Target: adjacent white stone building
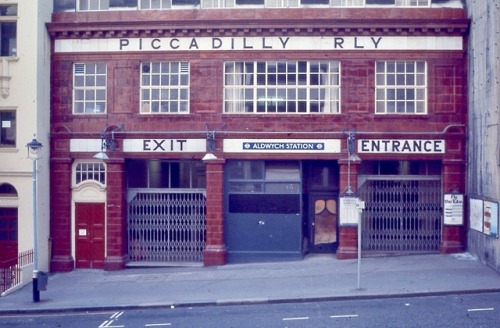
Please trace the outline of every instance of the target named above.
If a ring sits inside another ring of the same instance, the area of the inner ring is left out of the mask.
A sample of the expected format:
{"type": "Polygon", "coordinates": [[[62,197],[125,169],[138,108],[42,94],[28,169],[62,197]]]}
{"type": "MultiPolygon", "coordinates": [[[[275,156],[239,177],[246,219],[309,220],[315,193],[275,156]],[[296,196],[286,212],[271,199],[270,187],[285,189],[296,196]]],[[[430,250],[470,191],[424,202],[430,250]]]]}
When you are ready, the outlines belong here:
{"type": "Polygon", "coordinates": [[[467,190],[469,197],[469,217],[468,248],[470,252],[478,256],[481,260],[500,272],[500,243],[498,222],[500,195],[500,57],[500,2],[496,0],[467,0],[466,4],[470,20],[468,70],[468,169],[467,190]]]}
{"type": "Polygon", "coordinates": [[[0,0],[0,85],[1,89],[0,100],[0,293],[7,293],[31,281],[33,268],[34,232],[34,212],[38,219],[38,242],[37,249],[39,270],[48,271],[48,261],[50,248],[49,235],[49,123],[50,99],[50,43],[45,24],[51,20],[52,1],[42,0],[0,0]],[[29,158],[26,145],[35,137],[43,146],[37,161],[37,182],[38,188],[36,192],[37,206],[34,210],[33,160],[29,158]]]}

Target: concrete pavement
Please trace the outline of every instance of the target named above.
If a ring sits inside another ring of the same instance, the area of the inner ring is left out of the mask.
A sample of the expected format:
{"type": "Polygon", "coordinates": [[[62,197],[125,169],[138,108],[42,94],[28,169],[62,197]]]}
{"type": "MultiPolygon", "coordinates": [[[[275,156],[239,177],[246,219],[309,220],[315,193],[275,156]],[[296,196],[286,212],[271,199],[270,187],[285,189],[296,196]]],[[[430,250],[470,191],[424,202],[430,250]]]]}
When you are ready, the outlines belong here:
{"type": "Polygon", "coordinates": [[[358,260],[338,260],[332,255],[319,255],[309,256],[300,261],[240,264],[229,264],[224,266],[198,267],[131,268],[118,271],[88,270],[76,270],[66,273],[54,273],[49,276],[48,290],[41,292],[39,303],[32,303],[32,288],[31,283],[16,292],[0,298],[0,314],[41,312],[113,310],[149,307],[169,307],[288,302],[345,299],[451,294],[500,291],[500,274],[481,263],[468,253],[449,255],[423,255],[361,258],[360,284],[358,289],[358,260]]]}

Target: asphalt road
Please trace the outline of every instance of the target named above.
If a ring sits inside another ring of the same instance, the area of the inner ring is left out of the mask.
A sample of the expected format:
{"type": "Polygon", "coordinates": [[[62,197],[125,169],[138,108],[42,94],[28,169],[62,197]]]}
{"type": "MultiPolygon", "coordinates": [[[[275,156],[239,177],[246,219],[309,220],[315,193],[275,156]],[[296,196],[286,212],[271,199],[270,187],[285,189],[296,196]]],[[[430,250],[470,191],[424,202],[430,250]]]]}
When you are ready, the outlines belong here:
{"type": "Polygon", "coordinates": [[[241,305],[233,306],[216,306],[185,308],[154,308],[109,312],[53,313],[30,315],[6,316],[0,317],[0,327],[55,327],[89,328],[172,327],[240,328],[249,327],[315,327],[441,327],[475,327],[498,327],[500,315],[500,293],[484,293],[458,295],[404,298],[386,298],[376,299],[321,302],[241,305]]]}

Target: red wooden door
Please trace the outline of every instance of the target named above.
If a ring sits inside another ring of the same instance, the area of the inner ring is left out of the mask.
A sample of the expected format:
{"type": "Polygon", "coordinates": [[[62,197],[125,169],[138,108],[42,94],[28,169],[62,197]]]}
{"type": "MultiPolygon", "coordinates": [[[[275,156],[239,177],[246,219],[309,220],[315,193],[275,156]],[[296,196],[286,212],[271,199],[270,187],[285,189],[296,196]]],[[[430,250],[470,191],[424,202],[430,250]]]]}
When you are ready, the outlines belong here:
{"type": "Polygon", "coordinates": [[[7,268],[16,265],[18,260],[18,223],[17,208],[0,208],[0,268],[7,268]]]}
{"type": "Polygon", "coordinates": [[[104,203],[78,203],[75,205],[76,223],[75,235],[76,245],[76,268],[103,268],[105,253],[105,228],[104,224],[105,210],[104,203]]]}

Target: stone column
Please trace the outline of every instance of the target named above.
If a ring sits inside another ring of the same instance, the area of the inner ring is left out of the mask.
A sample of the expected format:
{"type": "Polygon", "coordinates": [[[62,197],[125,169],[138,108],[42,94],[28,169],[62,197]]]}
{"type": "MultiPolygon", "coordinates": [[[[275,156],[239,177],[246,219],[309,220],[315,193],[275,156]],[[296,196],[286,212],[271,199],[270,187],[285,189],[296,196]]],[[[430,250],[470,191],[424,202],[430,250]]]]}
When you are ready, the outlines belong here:
{"type": "Polygon", "coordinates": [[[203,254],[204,266],[219,265],[224,265],[226,262],[226,256],[227,254],[224,242],[224,192],[223,188],[224,178],[224,169],[225,159],[212,158],[204,160],[206,167],[206,245],[203,254]]]}
{"type": "Polygon", "coordinates": [[[107,230],[106,241],[107,248],[104,264],[104,270],[117,270],[125,268],[127,257],[127,214],[126,191],[126,174],[124,160],[120,158],[117,159],[113,158],[106,161],[107,172],[106,189],[107,204],[106,211],[106,226],[107,230]]]}

